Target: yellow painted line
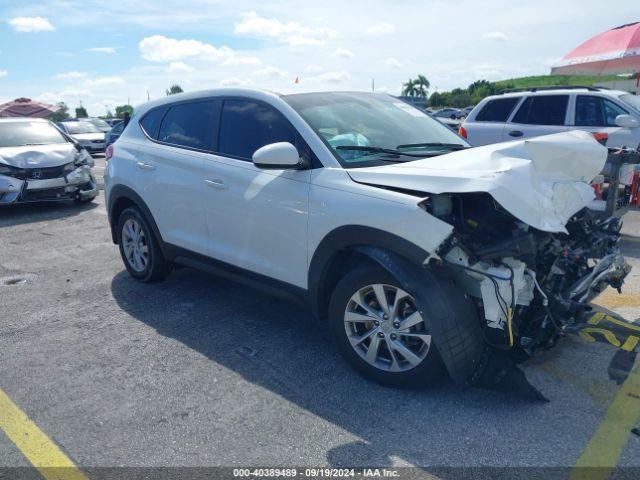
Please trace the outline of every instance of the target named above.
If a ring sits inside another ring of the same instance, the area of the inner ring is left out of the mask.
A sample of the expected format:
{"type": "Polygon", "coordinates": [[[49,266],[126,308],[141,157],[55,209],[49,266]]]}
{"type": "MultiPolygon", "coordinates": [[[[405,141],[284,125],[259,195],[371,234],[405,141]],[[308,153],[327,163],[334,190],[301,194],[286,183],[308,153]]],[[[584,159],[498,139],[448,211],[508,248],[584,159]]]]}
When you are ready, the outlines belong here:
{"type": "Polygon", "coordinates": [[[87,480],[74,464],[59,448],[53,441],[49,439],[5,393],[0,388],[0,428],[30,462],[46,480],[87,480]]]}
{"type": "Polygon", "coordinates": [[[585,448],[575,465],[570,476],[570,480],[605,480],[609,477],[613,469],[617,464],[621,454],[628,442],[633,427],[640,418],[640,357],[639,355],[627,379],[621,386],[607,410],[595,433],[585,448]]]}

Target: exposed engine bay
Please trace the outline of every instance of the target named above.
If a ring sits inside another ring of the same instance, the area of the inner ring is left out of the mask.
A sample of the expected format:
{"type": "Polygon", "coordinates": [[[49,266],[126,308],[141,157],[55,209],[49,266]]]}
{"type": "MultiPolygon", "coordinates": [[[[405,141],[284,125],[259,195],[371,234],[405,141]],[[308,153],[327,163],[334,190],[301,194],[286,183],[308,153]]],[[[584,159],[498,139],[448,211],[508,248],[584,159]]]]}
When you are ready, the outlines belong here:
{"type": "Polygon", "coordinates": [[[581,321],[585,312],[591,309],[589,302],[608,286],[619,290],[631,268],[625,261],[618,245],[622,223],[619,218],[611,217],[604,220],[586,207],[574,215],[566,226],[568,234],[545,232],[530,227],[514,217],[504,209],[487,193],[472,194],[442,194],[431,197],[425,206],[431,213],[454,226],[454,232],[437,252],[441,259],[452,267],[466,291],[474,297],[486,323],[484,331],[485,341],[492,347],[511,350],[518,359],[527,358],[537,351],[552,347],[567,328],[581,321]]]}

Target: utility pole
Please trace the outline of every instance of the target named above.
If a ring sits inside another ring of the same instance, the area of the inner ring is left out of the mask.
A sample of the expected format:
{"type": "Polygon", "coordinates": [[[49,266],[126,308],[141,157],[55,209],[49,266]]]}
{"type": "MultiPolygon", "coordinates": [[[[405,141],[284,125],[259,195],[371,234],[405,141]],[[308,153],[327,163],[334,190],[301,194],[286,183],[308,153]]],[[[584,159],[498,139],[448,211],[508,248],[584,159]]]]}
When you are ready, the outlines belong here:
{"type": "Polygon", "coordinates": [[[151,100],[150,99],[149,89],[146,90],[147,96],[147,101],[151,100]]]}
{"type": "Polygon", "coordinates": [[[371,88],[372,88],[372,92],[375,92],[375,79],[372,79],[372,83],[371,88]]]}

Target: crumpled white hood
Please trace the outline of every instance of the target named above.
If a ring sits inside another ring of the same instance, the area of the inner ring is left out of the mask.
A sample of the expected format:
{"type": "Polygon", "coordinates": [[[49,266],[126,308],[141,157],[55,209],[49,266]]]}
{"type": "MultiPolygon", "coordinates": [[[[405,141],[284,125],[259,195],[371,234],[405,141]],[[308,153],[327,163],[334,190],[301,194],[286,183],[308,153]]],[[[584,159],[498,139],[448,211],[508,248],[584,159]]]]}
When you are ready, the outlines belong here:
{"type": "Polygon", "coordinates": [[[553,232],[566,232],[565,226],[570,217],[589,203],[594,197],[594,192],[589,183],[602,169],[606,161],[607,149],[598,143],[591,134],[577,130],[523,140],[496,144],[455,152],[437,157],[385,166],[346,170],[356,182],[414,190],[434,194],[445,193],[486,192],[518,219],[537,229],[553,232]]]}
{"type": "Polygon", "coordinates": [[[43,168],[60,166],[74,161],[78,150],[70,143],[63,144],[39,145],[32,146],[10,147],[0,148],[0,164],[4,164],[19,168],[43,168]]]}

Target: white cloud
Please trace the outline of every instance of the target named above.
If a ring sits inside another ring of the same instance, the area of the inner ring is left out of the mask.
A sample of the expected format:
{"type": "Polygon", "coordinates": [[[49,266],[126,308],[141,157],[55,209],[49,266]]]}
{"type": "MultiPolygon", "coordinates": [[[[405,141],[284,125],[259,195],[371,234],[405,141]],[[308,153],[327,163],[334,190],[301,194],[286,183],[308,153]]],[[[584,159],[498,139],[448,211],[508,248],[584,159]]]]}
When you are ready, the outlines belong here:
{"type": "Polygon", "coordinates": [[[87,74],[86,72],[74,71],[68,71],[70,72],[59,73],[57,74],[52,78],[57,79],[73,79],[84,78],[88,75],[87,74]]]}
{"type": "Polygon", "coordinates": [[[395,31],[395,26],[386,22],[375,24],[370,26],[365,29],[365,34],[373,36],[379,36],[391,34],[395,31]]]}
{"type": "Polygon", "coordinates": [[[353,58],[354,54],[349,50],[345,48],[337,48],[333,53],[335,56],[343,58],[353,58]]]}
{"type": "Polygon", "coordinates": [[[227,78],[220,81],[219,84],[224,87],[241,86],[245,86],[249,84],[249,82],[245,80],[234,77],[230,77],[232,78],[227,78]]]}
{"type": "Polygon", "coordinates": [[[123,78],[115,76],[109,77],[103,77],[95,79],[87,80],[85,83],[86,86],[101,86],[120,85],[125,83],[123,78]]]}
{"type": "Polygon", "coordinates": [[[85,51],[93,53],[100,53],[115,54],[116,52],[116,48],[114,47],[94,47],[92,48],[86,49],[85,51]]]}
{"type": "Polygon", "coordinates": [[[305,66],[305,71],[311,73],[316,73],[321,72],[325,69],[324,68],[318,65],[312,64],[305,66]]]}
{"type": "Polygon", "coordinates": [[[344,71],[331,71],[333,72],[328,72],[314,76],[308,77],[305,80],[316,83],[338,83],[350,80],[352,77],[348,72],[344,71]]]}
{"type": "Polygon", "coordinates": [[[504,32],[496,31],[490,31],[492,32],[487,32],[482,35],[482,37],[486,39],[504,42],[509,40],[509,38],[504,32]]]}
{"type": "Polygon", "coordinates": [[[324,43],[326,39],[335,37],[335,31],[325,26],[313,27],[308,26],[292,21],[284,22],[275,18],[268,18],[262,17],[254,11],[243,14],[243,19],[235,25],[234,32],[238,34],[250,35],[260,38],[268,38],[276,40],[280,42],[295,46],[308,45],[320,45],[324,43]]]}
{"type": "Polygon", "coordinates": [[[400,68],[404,66],[404,62],[401,61],[394,58],[386,58],[383,62],[384,65],[389,67],[396,68],[400,68]]]}
{"type": "Polygon", "coordinates": [[[1,70],[0,68],[0,77],[3,77],[8,75],[8,71],[6,70],[1,70]]]}
{"type": "Polygon", "coordinates": [[[162,35],[155,35],[143,38],[139,43],[138,48],[143,58],[149,61],[156,62],[178,62],[188,58],[193,59],[213,61],[219,61],[226,65],[259,64],[260,60],[254,57],[246,57],[238,55],[235,51],[226,46],[218,47],[196,40],[186,39],[180,40],[166,37],[162,35]]]}
{"type": "Polygon", "coordinates": [[[55,30],[54,26],[46,18],[37,16],[38,17],[16,17],[9,20],[8,22],[16,32],[34,32],[51,31],[55,30]]]}
{"type": "Polygon", "coordinates": [[[194,71],[194,68],[188,65],[183,62],[171,62],[167,69],[167,72],[190,72],[194,71]]]}
{"type": "Polygon", "coordinates": [[[287,73],[280,69],[276,67],[272,66],[267,66],[263,68],[255,71],[253,75],[263,76],[274,77],[278,77],[282,78],[287,76],[287,73]]]}

